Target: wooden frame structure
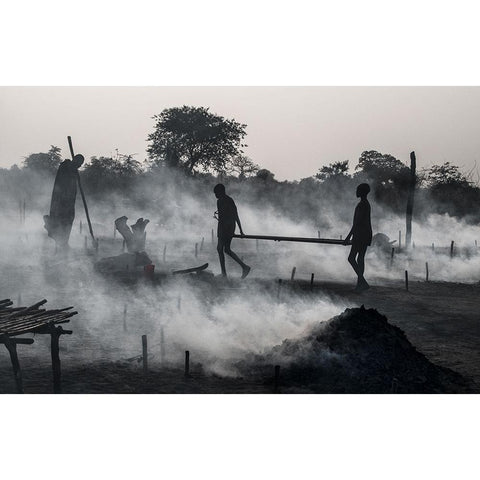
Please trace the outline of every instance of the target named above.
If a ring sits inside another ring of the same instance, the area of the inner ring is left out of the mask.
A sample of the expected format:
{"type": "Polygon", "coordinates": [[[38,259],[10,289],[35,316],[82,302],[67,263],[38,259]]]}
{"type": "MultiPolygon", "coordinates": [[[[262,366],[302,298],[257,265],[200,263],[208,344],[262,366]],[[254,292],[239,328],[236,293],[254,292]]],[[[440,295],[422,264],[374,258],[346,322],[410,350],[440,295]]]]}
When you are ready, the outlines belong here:
{"type": "Polygon", "coordinates": [[[73,307],[51,310],[39,308],[47,302],[46,298],[28,307],[20,307],[10,308],[13,303],[10,299],[0,300],[0,343],[4,344],[10,355],[16,385],[17,393],[23,393],[22,375],[16,347],[19,344],[34,344],[34,338],[22,338],[18,336],[29,333],[40,334],[49,334],[51,338],[51,351],[54,393],[61,393],[61,367],[59,353],[59,337],[64,334],[71,334],[72,330],[64,330],[60,324],[69,322],[71,317],[79,313],[75,311],[70,311],[73,307]]]}

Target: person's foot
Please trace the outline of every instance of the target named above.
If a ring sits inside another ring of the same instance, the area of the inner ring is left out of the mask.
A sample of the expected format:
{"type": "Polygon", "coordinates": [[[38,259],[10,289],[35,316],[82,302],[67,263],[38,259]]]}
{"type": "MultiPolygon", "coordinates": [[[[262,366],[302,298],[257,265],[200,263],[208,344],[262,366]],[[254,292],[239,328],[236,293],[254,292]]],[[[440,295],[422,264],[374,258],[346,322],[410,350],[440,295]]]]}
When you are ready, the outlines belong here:
{"type": "Polygon", "coordinates": [[[363,279],[358,282],[356,287],[355,290],[357,293],[365,291],[369,289],[370,287],[368,283],[365,279],[363,279]]]}
{"type": "Polygon", "coordinates": [[[251,267],[249,266],[245,266],[242,270],[242,274],[241,278],[243,279],[246,278],[249,273],[251,269],[251,267]]]}

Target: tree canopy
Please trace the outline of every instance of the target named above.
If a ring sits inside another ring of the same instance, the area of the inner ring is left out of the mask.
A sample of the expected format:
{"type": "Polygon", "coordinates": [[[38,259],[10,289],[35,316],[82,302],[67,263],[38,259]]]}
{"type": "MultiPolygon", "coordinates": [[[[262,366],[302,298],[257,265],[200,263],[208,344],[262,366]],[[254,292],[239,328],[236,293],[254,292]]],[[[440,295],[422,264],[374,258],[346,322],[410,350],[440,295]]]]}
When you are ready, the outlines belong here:
{"type": "Polygon", "coordinates": [[[233,159],[243,153],[242,148],[246,146],[242,142],[246,134],[245,130],[246,126],[230,119],[211,113],[208,108],[187,106],[164,109],[160,114],[153,117],[155,121],[155,131],[148,136],[149,145],[147,151],[151,160],[156,164],[182,168],[189,174],[200,171],[212,171],[218,173],[224,173],[228,171],[233,159]]]}
{"type": "Polygon", "coordinates": [[[62,161],[61,154],[61,149],[51,144],[51,147],[47,153],[35,153],[31,154],[23,160],[23,164],[24,168],[34,171],[37,173],[55,174],[59,166],[62,161]]]}

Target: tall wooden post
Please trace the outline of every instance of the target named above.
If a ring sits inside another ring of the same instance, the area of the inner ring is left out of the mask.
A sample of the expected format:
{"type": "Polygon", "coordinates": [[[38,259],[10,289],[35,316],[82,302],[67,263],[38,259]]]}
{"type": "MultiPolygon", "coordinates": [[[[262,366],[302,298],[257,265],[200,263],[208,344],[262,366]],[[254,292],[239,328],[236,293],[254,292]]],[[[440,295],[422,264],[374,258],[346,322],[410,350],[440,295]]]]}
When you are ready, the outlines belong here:
{"type": "Polygon", "coordinates": [[[410,179],[409,183],[407,203],[406,212],[406,229],[405,246],[408,250],[411,244],[412,230],[412,221],[414,201],[414,196],[416,181],[416,161],[415,152],[411,152],[410,155],[411,164],[410,165],[410,179]]]}
{"type": "Polygon", "coordinates": [[[17,393],[24,393],[23,386],[22,375],[19,362],[16,348],[16,344],[15,340],[10,339],[9,335],[5,335],[3,341],[10,355],[16,385],[17,393]]]}
{"type": "Polygon", "coordinates": [[[51,337],[51,353],[52,363],[53,381],[54,393],[58,394],[62,392],[61,387],[61,366],[59,352],[59,340],[61,333],[61,327],[56,327],[52,326],[50,335],[51,337]]]}

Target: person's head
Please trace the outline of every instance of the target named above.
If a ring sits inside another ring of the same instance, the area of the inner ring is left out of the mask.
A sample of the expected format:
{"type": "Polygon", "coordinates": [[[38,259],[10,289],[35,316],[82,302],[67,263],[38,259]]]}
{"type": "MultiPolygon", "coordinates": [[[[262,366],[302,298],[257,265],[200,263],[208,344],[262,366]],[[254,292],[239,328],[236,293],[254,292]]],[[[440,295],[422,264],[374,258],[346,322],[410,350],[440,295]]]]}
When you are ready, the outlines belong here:
{"type": "Polygon", "coordinates": [[[370,191],[370,187],[367,183],[363,183],[359,185],[358,186],[356,192],[356,196],[360,198],[366,198],[366,197],[370,191]]]}
{"type": "Polygon", "coordinates": [[[225,190],[225,186],[222,184],[217,184],[214,188],[214,193],[217,199],[225,195],[226,194],[225,190]]]}
{"type": "Polygon", "coordinates": [[[84,162],[84,156],[80,154],[76,154],[78,155],[75,155],[72,162],[75,168],[80,168],[84,162]]]}

